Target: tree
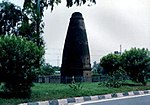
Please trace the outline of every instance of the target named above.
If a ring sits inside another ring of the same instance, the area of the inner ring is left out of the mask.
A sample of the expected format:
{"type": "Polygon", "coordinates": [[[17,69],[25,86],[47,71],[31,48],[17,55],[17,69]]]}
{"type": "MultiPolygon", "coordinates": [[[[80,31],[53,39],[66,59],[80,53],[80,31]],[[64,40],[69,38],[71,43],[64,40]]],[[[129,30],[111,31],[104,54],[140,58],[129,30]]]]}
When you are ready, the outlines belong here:
{"type": "Polygon", "coordinates": [[[148,49],[142,48],[143,49],[137,48],[132,48],[128,51],[125,51],[122,55],[122,60],[123,68],[127,73],[133,81],[140,82],[144,84],[142,85],[146,85],[147,81],[149,77],[150,71],[150,51],[149,53],[148,49]]]}
{"type": "Polygon", "coordinates": [[[45,62],[41,65],[41,69],[39,73],[37,74],[42,75],[54,75],[56,71],[57,72],[60,71],[60,68],[56,66],[53,66],[48,63],[45,63],[45,62]]]}
{"type": "Polygon", "coordinates": [[[113,53],[109,54],[103,57],[102,58],[100,61],[100,65],[103,67],[104,73],[108,74],[108,76],[109,76],[107,81],[105,82],[104,83],[105,86],[110,87],[114,87],[118,88],[118,87],[122,86],[123,81],[125,76],[126,76],[124,71],[121,66],[121,55],[119,54],[111,54],[113,53]]]}
{"type": "MultiPolygon", "coordinates": [[[[62,2],[60,1],[62,0],[24,0],[24,3],[23,10],[18,6],[16,6],[16,5],[6,1],[2,1],[2,3],[0,3],[0,8],[1,6],[0,13],[0,35],[12,34],[19,35],[20,35],[27,38],[29,40],[31,40],[39,46],[43,46],[44,44],[44,42],[41,34],[43,33],[44,23],[42,19],[42,18],[44,15],[44,9],[49,7],[50,5],[52,11],[55,4],[57,4],[57,5],[62,2]]],[[[95,0],[67,0],[67,4],[66,5],[67,7],[71,7],[74,4],[80,5],[84,4],[88,1],[93,3],[97,3],[96,2],[95,0]]]]}
{"type": "Polygon", "coordinates": [[[21,20],[22,22],[23,16],[23,15],[20,7],[13,4],[12,3],[3,1],[4,2],[0,3],[0,35],[13,34],[17,34],[17,28],[19,27],[21,20]]]}
{"type": "MultiPolygon", "coordinates": [[[[38,45],[43,46],[44,44],[43,39],[42,39],[40,34],[44,32],[43,31],[44,26],[42,22],[42,20],[40,20],[40,22],[41,26],[37,26],[36,24],[37,18],[39,16],[34,16],[36,15],[35,12],[33,12],[31,13],[35,15],[30,15],[27,11],[23,11],[20,7],[15,5],[15,4],[5,1],[2,1],[2,3],[0,3],[0,8],[1,6],[0,13],[0,35],[7,35],[5,34],[9,35],[13,34],[17,36],[22,36],[27,38],[25,39],[32,41],[38,45]],[[37,27],[39,31],[37,33],[37,27]],[[36,34],[38,33],[39,35],[36,34]]],[[[34,10],[36,9],[31,9],[34,10]]]]}
{"type": "Polygon", "coordinates": [[[53,65],[47,64],[49,63],[44,63],[43,65],[42,63],[40,75],[52,75],[56,72],[55,71],[52,66],[53,65]]]}
{"type": "MultiPolygon", "coordinates": [[[[30,25],[29,22],[24,24],[23,26],[25,25],[26,26],[27,24],[29,28],[26,31],[26,27],[24,31],[24,26],[20,28],[23,29],[21,32],[27,32],[31,34],[32,32],[32,37],[35,37],[34,42],[36,42],[38,46],[39,45],[43,45],[43,40],[41,35],[43,32],[44,24],[42,19],[44,16],[44,9],[49,7],[50,5],[51,9],[52,10],[53,10],[55,3],[57,6],[60,2],[61,4],[61,0],[24,0],[23,11],[24,13],[28,15],[28,18],[30,22],[30,25]]],[[[66,5],[67,7],[71,7],[74,4],[80,5],[84,4],[88,1],[93,2],[91,3],[96,3],[96,1],[94,0],[67,0],[67,4],[66,5]]],[[[25,34],[27,34],[27,33],[23,33],[25,34]]],[[[22,33],[20,33],[22,34],[24,34],[22,33]]]]}
{"type": "Polygon", "coordinates": [[[88,1],[93,2],[91,3],[96,3],[96,0],[67,0],[67,4],[66,5],[67,7],[71,7],[75,4],[78,6],[84,4],[88,1]]]}
{"type": "Polygon", "coordinates": [[[114,74],[112,73],[120,69],[121,64],[120,59],[121,61],[121,55],[115,54],[110,53],[110,54],[107,55],[101,58],[100,63],[101,66],[103,67],[104,73],[109,74],[111,76],[114,74]]]}
{"type": "Polygon", "coordinates": [[[43,16],[44,8],[48,5],[44,2],[46,2],[46,0],[42,0],[39,2],[38,2],[39,0],[25,0],[23,7],[23,13],[27,15],[27,20],[23,22],[22,27],[20,27],[21,31],[20,31],[21,33],[19,34],[24,34],[22,35],[26,36],[30,35],[32,37],[31,40],[37,44],[39,46],[43,46],[44,44],[43,38],[42,35],[44,27],[44,23],[42,19],[42,18],[44,15],[43,16]]]}
{"type": "Polygon", "coordinates": [[[101,63],[98,63],[95,61],[94,60],[92,70],[93,74],[96,74],[94,75],[98,74],[102,74],[103,73],[103,69],[100,64],[101,63]]]}
{"type": "MultiPolygon", "coordinates": [[[[9,35],[13,34],[17,36],[21,36],[26,38],[27,40],[32,41],[39,46],[44,46],[44,42],[42,36],[44,25],[42,21],[42,16],[35,7],[37,7],[37,3],[36,6],[31,3],[32,4],[28,4],[27,8],[26,5],[22,11],[20,7],[13,4],[12,3],[3,1],[0,5],[3,8],[1,9],[0,10],[0,27],[1,25],[0,34],[3,35],[9,35]]],[[[38,66],[40,67],[39,61],[40,63],[40,57],[39,60],[37,62],[38,66]]]]}
{"type": "Polygon", "coordinates": [[[41,57],[41,60],[44,53],[44,48],[39,46],[35,46],[37,45],[31,41],[27,41],[25,38],[19,37],[12,35],[8,36],[8,35],[3,36],[5,37],[0,37],[0,77],[0,82],[3,82],[4,84],[4,88],[3,88],[5,92],[12,95],[12,96],[19,97],[27,97],[31,95],[31,88],[33,80],[36,78],[36,74],[38,70],[38,67],[37,62],[41,57]]]}
{"type": "MultiPolygon", "coordinates": [[[[51,10],[53,10],[55,3],[57,6],[60,2],[61,4],[61,0],[24,0],[24,5],[27,5],[31,3],[40,4],[41,12],[42,14],[44,10],[43,9],[45,6],[47,8],[49,5],[51,8],[51,10]]],[[[88,1],[92,3],[95,3],[96,5],[96,0],[66,0],[66,5],[67,7],[71,7],[75,4],[78,6],[84,4],[88,1]]]]}

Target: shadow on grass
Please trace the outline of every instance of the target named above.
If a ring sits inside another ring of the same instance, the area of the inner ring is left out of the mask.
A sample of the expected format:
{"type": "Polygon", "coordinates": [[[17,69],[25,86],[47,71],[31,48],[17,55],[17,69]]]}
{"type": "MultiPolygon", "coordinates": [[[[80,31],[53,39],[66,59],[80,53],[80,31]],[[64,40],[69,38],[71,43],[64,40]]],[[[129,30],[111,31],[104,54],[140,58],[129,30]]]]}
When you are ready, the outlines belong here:
{"type": "Polygon", "coordinates": [[[25,94],[21,95],[16,94],[6,93],[4,91],[0,91],[0,98],[7,99],[13,99],[11,98],[18,99],[25,99],[30,97],[26,97],[26,95],[25,94]]]}
{"type": "Polygon", "coordinates": [[[0,91],[0,98],[8,99],[13,98],[15,98],[10,94],[6,93],[2,91],[0,91]]]}
{"type": "Polygon", "coordinates": [[[141,83],[124,83],[121,85],[126,86],[132,86],[130,87],[139,86],[143,86],[150,87],[150,84],[149,83],[145,85],[144,85],[141,83]]]}
{"type": "Polygon", "coordinates": [[[143,86],[143,84],[135,83],[124,83],[121,85],[126,86],[143,86]]]}
{"type": "Polygon", "coordinates": [[[11,95],[13,94],[6,93],[2,91],[0,91],[0,98],[8,99],[15,98],[17,98],[11,95]]]}

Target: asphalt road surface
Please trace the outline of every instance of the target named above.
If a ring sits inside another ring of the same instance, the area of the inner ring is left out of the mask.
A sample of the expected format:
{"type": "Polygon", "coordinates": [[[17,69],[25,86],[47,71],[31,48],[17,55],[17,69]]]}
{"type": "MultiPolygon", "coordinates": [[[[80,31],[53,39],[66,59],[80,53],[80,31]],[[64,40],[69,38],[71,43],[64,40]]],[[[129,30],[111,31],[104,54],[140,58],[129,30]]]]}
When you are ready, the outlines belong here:
{"type": "Polygon", "coordinates": [[[112,100],[106,101],[93,103],[81,104],[82,105],[150,105],[150,95],[148,95],[146,96],[137,97],[131,98],[122,99],[112,100]]]}

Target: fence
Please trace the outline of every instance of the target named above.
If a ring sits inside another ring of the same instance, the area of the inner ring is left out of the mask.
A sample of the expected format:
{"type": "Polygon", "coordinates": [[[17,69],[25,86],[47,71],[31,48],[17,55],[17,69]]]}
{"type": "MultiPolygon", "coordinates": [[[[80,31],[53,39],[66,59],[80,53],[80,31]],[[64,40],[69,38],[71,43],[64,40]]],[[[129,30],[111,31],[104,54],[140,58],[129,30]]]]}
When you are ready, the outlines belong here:
{"type": "MultiPolygon", "coordinates": [[[[37,83],[60,83],[61,81],[61,77],[59,76],[38,76],[35,81],[37,83]]],[[[108,76],[100,75],[95,75],[97,76],[92,76],[92,82],[99,82],[106,81],[108,78],[108,76]]],[[[74,80],[78,82],[81,81],[79,82],[84,82],[90,78],[86,77],[75,77],[74,80]]],[[[64,81],[69,81],[67,80],[72,81],[73,79],[69,77],[66,77],[64,81]]]]}
{"type": "Polygon", "coordinates": [[[38,76],[35,81],[37,83],[60,83],[61,77],[59,76],[38,76]]]}

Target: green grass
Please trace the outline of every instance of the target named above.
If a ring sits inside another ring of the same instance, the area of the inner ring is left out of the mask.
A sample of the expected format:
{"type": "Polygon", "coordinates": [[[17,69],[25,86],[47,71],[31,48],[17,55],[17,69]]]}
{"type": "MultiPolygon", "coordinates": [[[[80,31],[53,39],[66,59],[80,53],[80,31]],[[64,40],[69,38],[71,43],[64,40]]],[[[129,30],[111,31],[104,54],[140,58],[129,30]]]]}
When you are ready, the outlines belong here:
{"type": "Polygon", "coordinates": [[[21,103],[30,102],[41,101],[48,100],[59,99],[71,97],[84,96],[98,95],[112,93],[124,92],[140,90],[149,90],[150,88],[150,86],[141,86],[138,84],[132,83],[134,82],[127,81],[128,84],[133,84],[136,86],[130,86],[126,85],[119,88],[110,88],[98,85],[98,83],[82,83],[82,89],[75,91],[74,90],[70,88],[68,84],[50,84],[46,83],[40,84],[41,83],[36,83],[34,87],[32,87],[32,94],[30,99],[8,99],[0,98],[0,104],[3,105],[15,105],[21,103]]]}

